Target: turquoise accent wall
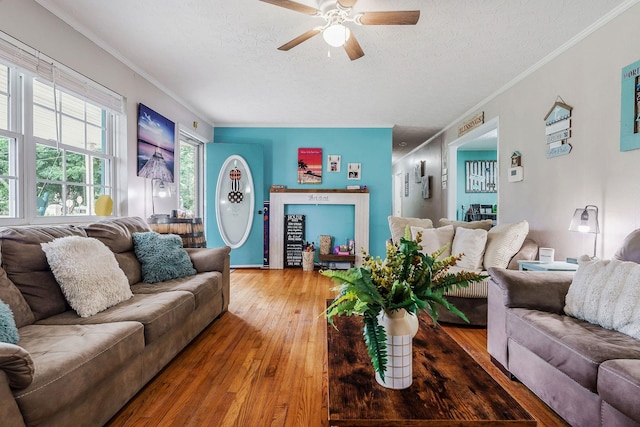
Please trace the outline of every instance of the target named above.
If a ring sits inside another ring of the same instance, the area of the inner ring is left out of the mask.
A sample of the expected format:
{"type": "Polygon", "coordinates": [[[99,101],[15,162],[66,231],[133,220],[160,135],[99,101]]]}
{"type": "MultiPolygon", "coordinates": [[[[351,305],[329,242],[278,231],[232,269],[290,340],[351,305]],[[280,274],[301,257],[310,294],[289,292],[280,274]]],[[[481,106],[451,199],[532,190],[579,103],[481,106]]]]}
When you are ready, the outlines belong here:
{"type": "MultiPolygon", "coordinates": [[[[214,131],[214,143],[250,143],[262,145],[264,150],[264,182],[257,182],[253,185],[263,185],[265,200],[269,198],[269,191],[272,184],[282,184],[289,188],[329,189],[344,188],[348,185],[366,185],[370,191],[370,251],[372,255],[384,258],[386,241],[390,235],[387,218],[392,213],[392,128],[258,128],[216,127],[214,131]],[[323,169],[322,184],[297,184],[297,174],[298,148],[323,148],[323,169]],[[327,155],[341,155],[341,172],[327,172],[327,155]],[[347,180],[347,163],[361,163],[361,180],[347,180]]],[[[306,214],[306,235],[308,240],[318,243],[318,236],[322,234],[333,235],[337,245],[354,236],[354,209],[349,206],[325,206],[293,205],[288,207],[287,213],[306,214]]],[[[207,187],[207,199],[215,198],[215,188],[207,187]]],[[[254,249],[262,253],[262,246],[254,249]]]]}
{"type": "Polygon", "coordinates": [[[457,170],[458,174],[457,181],[457,211],[458,219],[462,221],[462,206],[464,206],[464,211],[468,210],[470,204],[480,204],[493,205],[497,204],[497,193],[466,193],[465,190],[466,179],[465,174],[465,162],[475,160],[497,160],[497,151],[493,150],[471,150],[469,151],[458,151],[457,156],[457,170]]]}

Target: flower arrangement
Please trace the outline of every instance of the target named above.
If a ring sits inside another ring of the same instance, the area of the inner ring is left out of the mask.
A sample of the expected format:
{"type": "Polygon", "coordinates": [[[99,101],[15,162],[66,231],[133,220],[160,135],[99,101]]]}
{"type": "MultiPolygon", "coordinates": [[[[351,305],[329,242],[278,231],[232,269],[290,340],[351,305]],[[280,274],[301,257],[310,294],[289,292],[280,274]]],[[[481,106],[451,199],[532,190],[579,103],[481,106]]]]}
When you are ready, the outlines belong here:
{"type": "Polygon", "coordinates": [[[467,317],[444,297],[444,293],[458,287],[467,287],[469,283],[482,281],[487,277],[477,273],[463,271],[455,273],[448,272],[449,268],[462,258],[463,254],[449,256],[441,260],[437,259],[446,251],[447,246],[429,255],[420,253],[422,233],[419,233],[413,241],[408,226],[403,237],[398,243],[386,245],[386,259],[375,258],[364,252],[363,267],[353,267],[346,271],[325,270],[321,273],[340,284],[336,289],[340,292],[326,310],[327,320],[334,328],[333,317],[344,315],[362,315],[364,325],[364,338],[373,367],[383,380],[387,357],[385,328],[379,322],[379,316],[383,310],[388,312],[403,309],[416,315],[420,310],[426,310],[436,326],[438,318],[437,306],[441,306],[468,322],[467,317]]]}

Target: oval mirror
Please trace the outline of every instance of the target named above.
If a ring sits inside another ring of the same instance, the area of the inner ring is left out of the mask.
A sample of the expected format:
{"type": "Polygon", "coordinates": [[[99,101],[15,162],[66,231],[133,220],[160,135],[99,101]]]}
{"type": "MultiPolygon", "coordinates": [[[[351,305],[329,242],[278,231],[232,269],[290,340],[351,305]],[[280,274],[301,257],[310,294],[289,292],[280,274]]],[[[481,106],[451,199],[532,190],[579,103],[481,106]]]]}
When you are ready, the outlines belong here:
{"type": "Polygon", "coordinates": [[[246,161],[240,155],[232,155],[226,159],[221,168],[218,178],[216,190],[216,217],[219,231],[224,242],[232,248],[237,248],[242,246],[248,238],[252,225],[255,200],[254,199],[254,185],[250,169],[246,161]]]}

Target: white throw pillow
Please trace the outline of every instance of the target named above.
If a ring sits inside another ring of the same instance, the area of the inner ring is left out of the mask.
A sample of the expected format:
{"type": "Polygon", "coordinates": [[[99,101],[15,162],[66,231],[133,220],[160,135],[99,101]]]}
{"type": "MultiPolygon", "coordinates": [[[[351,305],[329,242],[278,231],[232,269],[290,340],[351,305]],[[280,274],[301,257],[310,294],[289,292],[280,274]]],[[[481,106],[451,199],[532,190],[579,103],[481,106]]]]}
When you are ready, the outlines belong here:
{"type": "Polygon", "coordinates": [[[77,312],[80,317],[88,317],[128,299],[133,296],[126,276],[120,268],[112,251],[105,245],[97,239],[78,236],[70,236],[56,239],[48,243],[42,243],[41,247],[45,254],[50,267],[69,305],[77,312]]]}
{"type": "Polygon", "coordinates": [[[488,230],[486,247],[484,257],[484,269],[486,270],[491,267],[507,268],[510,261],[513,257],[520,249],[529,232],[529,225],[526,220],[516,223],[498,225],[488,230]]]}
{"type": "Polygon", "coordinates": [[[451,247],[454,235],[454,229],[452,225],[448,225],[448,226],[436,228],[424,228],[413,226],[411,228],[411,235],[414,240],[419,232],[422,232],[422,239],[421,243],[422,249],[420,252],[427,255],[430,255],[435,252],[446,246],[447,248],[438,259],[442,259],[451,255],[451,247]]]}
{"type": "Polygon", "coordinates": [[[483,256],[487,239],[487,231],[482,229],[471,229],[458,227],[455,232],[452,245],[452,255],[464,254],[461,260],[457,262],[457,266],[467,270],[477,270],[482,268],[483,256]]]}
{"type": "Polygon", "coordinates": [[[566,314],[601,326],[608,329],[616,330],[640,340],[640,264],[620,261],[614,260],[581,261],[566,296],[564,310],[566,314]]]}
{"type": "Polygon", "coordinates": [[[405,231],[407,226],[415,226],[425,228],[433,228],[433,222],[429,219],[425,219],[405,217],[401,217],[389,216],[388,221],[391,234],[392,242],[397,244],[405,235],[405,231]]]}

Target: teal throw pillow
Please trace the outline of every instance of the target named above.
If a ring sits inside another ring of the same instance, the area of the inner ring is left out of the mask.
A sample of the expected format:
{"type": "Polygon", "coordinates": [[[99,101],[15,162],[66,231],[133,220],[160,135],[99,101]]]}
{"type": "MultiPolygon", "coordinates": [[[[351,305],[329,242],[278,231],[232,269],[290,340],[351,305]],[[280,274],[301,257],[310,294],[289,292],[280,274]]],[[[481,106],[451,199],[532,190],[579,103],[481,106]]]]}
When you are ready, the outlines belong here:
{"type": "Polygon", "coordinates": [[[9,306],[0,300],[0,342],[8,343],[13,344],[17,344],[19,340],[19,336],[17,328],[15,322],[13,314],[9,306]]]}
{"type": "Polygon", "coordinates": [[[155,283],[177,278],[193,275],[197,272],[194,268],[188,253],[184,250],[180,236],[173,234],[161,234],[154,232],[136,232],[132,234],[136,256],[141,263],[143,283],[155,283]]]}

